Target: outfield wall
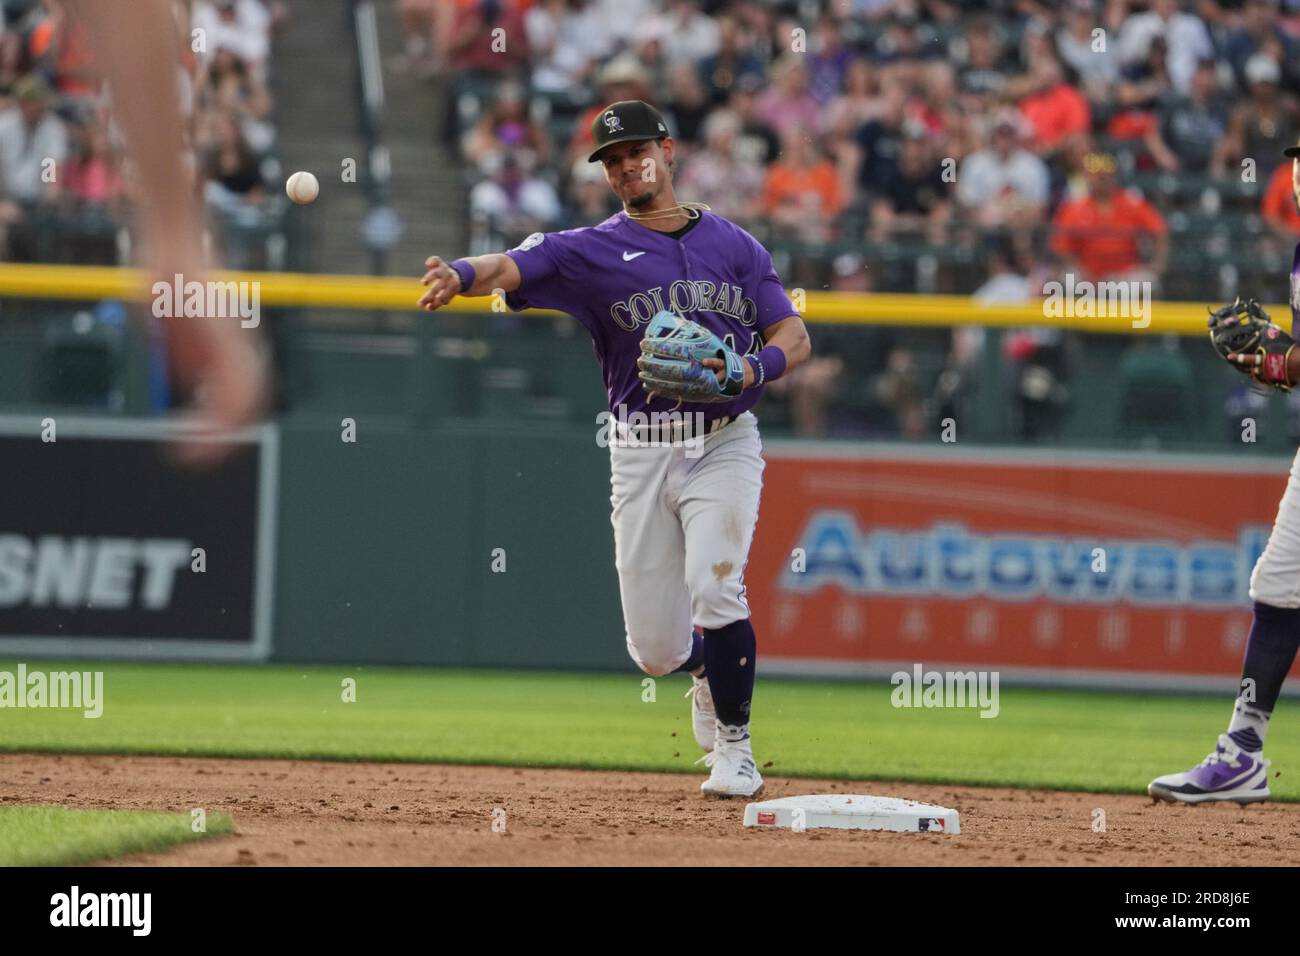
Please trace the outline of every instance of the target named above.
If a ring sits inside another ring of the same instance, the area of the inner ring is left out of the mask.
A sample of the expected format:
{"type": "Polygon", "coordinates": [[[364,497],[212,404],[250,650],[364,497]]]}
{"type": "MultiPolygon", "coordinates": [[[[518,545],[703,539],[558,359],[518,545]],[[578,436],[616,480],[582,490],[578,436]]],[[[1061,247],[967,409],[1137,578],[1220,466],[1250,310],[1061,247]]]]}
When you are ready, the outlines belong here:
{"type": "MultiPolygon", "coordinates": [[[[1247,582],[1286,479],[1285,459],[998,451],[937,444],[930,447],[768,442],[763,506],[746,578],[767,673],[878,678],[919,663],[928,668],[998,669],[1007,681],[1095,686],[1225,688],[1234,683],[1250,618],[1247,582]],[[1233,508],[1222,508],[1224,486],[1231,483],[1233,508]]],[[[289,419],[273,429],[276,473],[262,492],[215,499],[235,526],[260,527],[258,555],[275,572],[247,620],[271,619],[269,657],[276,661],[503,667],[627,669],[609,520],[607,455],[588,430],[567,426],[514,428],[447,421],[428,426],[361,416],[351,443],[334,423],[289,419]]],[[[103,607],[69,618],[69,609],[37,606],[40,587],[0,611],[0,634],[26,639],[10,652],[94,655],[94,634],[81,634],[75,648],[59,639],[77,624],[98,623],[107,651],[151,657],[211,656],[212,639],[232,639],[218,589],[228,587],[227,560],[247,563],[238,572],[258,590],[258,559],[209,548],[209,573],[194,575],[175,592],[189,602],[184,632],[125,649],[120,637],[143,615],[178,611],[146,607],[143,570],[120,623],[103,607]],[[57,627],[32,626],[57,613],[57,627]]],[[[100,472],[86,466],[56,498],[28,496],[37,511],[22,518],[24,533],[35,542],[46,525],[71,539],[140,538],[148,494],[130,509],[84,508],[100,472]]],[[[158,490],[158,516],[170,538],[203,544],[214,505],[206,499],[192,510],[158,490]]],[[[5,488],[32,487],[42,476],[20,474],[32,452],[6,459],[5,488]]],[[[128,422],[104,419],[105,436],[139,436],[128,422]]],[[[147,463],[149,488],[166,489],[156,461],[147,463]]],[[[77,574],[108,574],[91,566],[58,572],[71,587],[77,574]]],[[[8,422],[11,433],[40,423],[19,417],[8,422]]],[[[10,555],[0,577],[12,583],[17,559],[10,555]]]]}

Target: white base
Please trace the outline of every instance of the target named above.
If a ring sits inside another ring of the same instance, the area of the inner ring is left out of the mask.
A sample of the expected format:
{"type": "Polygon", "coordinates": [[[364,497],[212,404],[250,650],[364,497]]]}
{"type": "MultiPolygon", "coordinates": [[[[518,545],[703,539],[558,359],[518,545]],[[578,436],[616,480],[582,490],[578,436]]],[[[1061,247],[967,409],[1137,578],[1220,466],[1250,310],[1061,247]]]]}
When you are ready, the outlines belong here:
{"type": "Polygon", "coordinates": [[[789,797],[747,804],[744,816],[744,826],[801,830],[819,828],[875,830],[899,832],[924,832],[956,834],[960,832],[959,815],[956,810],[897,798],[862,795],[836,794],[823,794],[789,797]]]}

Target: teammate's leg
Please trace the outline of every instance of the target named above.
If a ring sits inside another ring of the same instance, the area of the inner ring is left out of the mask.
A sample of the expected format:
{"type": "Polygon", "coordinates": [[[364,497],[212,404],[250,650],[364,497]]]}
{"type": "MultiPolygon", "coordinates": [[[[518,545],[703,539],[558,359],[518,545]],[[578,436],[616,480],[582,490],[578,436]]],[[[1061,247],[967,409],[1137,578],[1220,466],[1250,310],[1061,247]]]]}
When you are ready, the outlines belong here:
{"type": "Polygon", "coordinates": [[[707,441],[699,458],[683,462],[681,479],[674,487],[685,540],[686,580],[690,594],[692,619],[702,627],[705,670],[717,718],[713,773],[703,788],[707,794],[752,795],[763,785],[750,749],[749,726],[756,660],[756,637],[749,618],[743,575],[758,513],[763,465],[760,442],[754,417],[747,414],[707,441]]]}
{"type": "Polygon", "coordinates": [[[1220,736],[1215,752],[1189,771],[1159,777],[1147,787],[1150,795],[1166,800],[1186,802],[1225,800],[1257,802],[1268,798],[1267,775],[1270,764],[1262,755],[1268,724],[1282,687],[1300,646],[1300,454],[1297,454],[1268,542],[1251,575],[1250,595],[1254,603],[1254,616],[1245,652],[1241,682],[1227,732],[1220,736]]]}

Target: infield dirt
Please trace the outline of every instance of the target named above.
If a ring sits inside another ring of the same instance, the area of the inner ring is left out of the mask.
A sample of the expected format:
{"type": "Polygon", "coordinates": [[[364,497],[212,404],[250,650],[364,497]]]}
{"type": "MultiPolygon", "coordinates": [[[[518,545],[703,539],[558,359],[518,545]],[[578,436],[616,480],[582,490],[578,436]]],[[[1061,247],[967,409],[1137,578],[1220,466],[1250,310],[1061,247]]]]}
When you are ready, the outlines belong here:
{"type": "Polygon", "coordinates": [[[185,812],[197,807],[233,816],[236,834],[118,861],[134,865],[925,865],[1292,865],[1300,855],[1300,804],[1173,806],[1137,796],[870,782],[769,778],[765,798],[817,792],[865,793],[909,798],[956,808],[962,814],[960,835],[833,831],[766,831],[741,827],[744,801],[705,800],[697,790],[703,776],[497,767],[90,755],[8,754],[0,756],[0,802],[185,812]],[[1104,831],[1094,830],[1097,809],[1104,812],[1104,831]]]}

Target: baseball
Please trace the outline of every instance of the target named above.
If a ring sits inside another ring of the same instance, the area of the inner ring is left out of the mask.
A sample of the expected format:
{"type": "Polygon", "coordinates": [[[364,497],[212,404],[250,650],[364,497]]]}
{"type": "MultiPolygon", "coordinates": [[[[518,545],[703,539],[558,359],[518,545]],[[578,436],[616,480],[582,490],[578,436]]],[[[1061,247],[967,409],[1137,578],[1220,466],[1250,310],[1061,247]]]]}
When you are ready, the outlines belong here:
{"type": "Polygon", "coordinates": [[[313,173],[305,171],[299,171],[292,174],[286,182],[286,193],[293,202],[300,204],[308,204],[315,200],[319,193],[319,182],[313,173]]]}

